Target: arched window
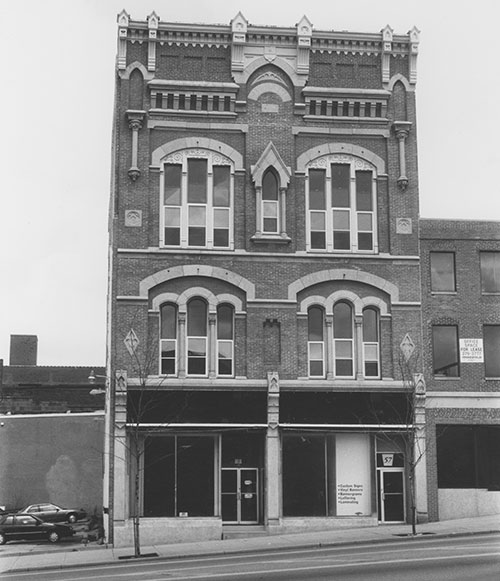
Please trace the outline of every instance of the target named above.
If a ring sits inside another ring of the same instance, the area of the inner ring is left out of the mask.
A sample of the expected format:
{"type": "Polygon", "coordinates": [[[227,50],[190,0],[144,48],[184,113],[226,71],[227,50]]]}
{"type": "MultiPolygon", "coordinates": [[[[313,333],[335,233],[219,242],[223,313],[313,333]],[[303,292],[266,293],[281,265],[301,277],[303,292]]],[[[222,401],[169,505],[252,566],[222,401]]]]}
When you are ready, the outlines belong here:
{"type": "Polygon", "coordinates": [[[187,306],[187,375],[196,375],[203,376],[207,375],[207,326],[207,305],[203,299],[195,298],[190,300],[187,306]]]}
{"type": "Polygon", "coordinates": [[[309,308],[308,313],[308,351],[309,373],[309,377],[324,377],[325,373],[324,354],[325,354],[324,331],[324,314],[321,308],[314,306],[309,308]]]}
{"type": "Polygon", "coordinates": [[[363,310],[363,369],[364,377],[369,378],[376,378],[380,377],[380,358],[379,335],[379,321],[378,312],[373,308],[368,307],[363,310]]]}
{"type": "Polygon", "coordinates": [[[230,305],[224,304],[217,307],[217,374],[220,376],[234,376],[234,308],[230,305]]]}
{"type": "Polygon", "coordinates": [[[376,227],[376,170],[369,163],[354,157],[332,155],[312,162],[308,171],[307,200],[308,205],[307,220],[308,235],[307,249],[311,251],[344,252],[357,252],[372,253],[377,252],[376,227]]]}
{"type": "Polygon", "coordinates": [[[334,376],[339,377],[354,378],[354,342],[353,321],[352,308],[347,302],[339,302],[334,306],[333,313],[334,356],[334,376]]]}
{"type": "Polygon", "coordinates": [[[216,155],[209,151],[200,150],[195,158],[188,152],[178,152],[168,158],[162,169],[162,221],[161,244],[165,246],[176,246],[184,248],[232,248],[232,174],[233,166],[231,161],[221,155],[216,155]]]}
{"type": "Polygon", "coordinates": [[[177,309],[175,305],[167,303],[161,306],[160,311],[160,364],[161,374],[168,375],[176,375],[177,371],[177,309]]]}
{"type": "Polygon", "coordinates": [[[262,232],[266,234],[279,234],[279,185],[278,178],[274,170],[269,167],[264,174],[262,182],[262,232]]]}

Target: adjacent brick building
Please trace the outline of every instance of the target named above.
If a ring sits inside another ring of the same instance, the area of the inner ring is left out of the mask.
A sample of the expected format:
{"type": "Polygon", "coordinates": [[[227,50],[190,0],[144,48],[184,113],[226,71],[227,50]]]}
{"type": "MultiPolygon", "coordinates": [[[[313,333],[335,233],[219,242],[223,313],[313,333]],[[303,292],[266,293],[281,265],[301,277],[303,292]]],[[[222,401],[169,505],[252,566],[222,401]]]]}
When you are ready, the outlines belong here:
{"type": "MultiPolygon", "coordinates": [[[[118,545],[131,543],[136,473],[143,543],[220,537],[231,527],[254,525],[271,532],[406,521],[410,513],[404,440],[408,437],[408,413],[416,377],[422,384],[418,190],[415,94],[418,29],[399,36],[388,26],[378,34],[315,30],[305,16],[293,27],[251,26],[240,12],[228,25],[199,25],[162,22],[154,12],[142,22],[119,14],[113,147],[114,160],[110,218],[110,259],[108,372],[114,384],[108,395],[108,439],[105,502],[110,540],[118,545]]],[[[425,461],[417,466],[417,510],[421,521],[427,518],[425,461]]]]}
{"type": "Polygon", "coordinates": [[[104,440],[104,368],[49,366],[37,366],[37,337],[32,335],[12,335],[9,365],[3,366],[0,359],[0,479],[0,505],[13,509],[39,502],[51,502],[64,506],[82,506],[90,513],[95,511],[100,514],[102,507],[103,446],[104,440]],[[92,375],[96,378],[94,387],[88,380],[92,375]]]}
{"type": "Polygon", "coordinates": [[[429,506],[429,515],[432,520],[500,513],[500,223],[462,220],[426,220],[420,220],[422,279],[422,303],[425,381],[426,385],[426,417],[429,506]]]}

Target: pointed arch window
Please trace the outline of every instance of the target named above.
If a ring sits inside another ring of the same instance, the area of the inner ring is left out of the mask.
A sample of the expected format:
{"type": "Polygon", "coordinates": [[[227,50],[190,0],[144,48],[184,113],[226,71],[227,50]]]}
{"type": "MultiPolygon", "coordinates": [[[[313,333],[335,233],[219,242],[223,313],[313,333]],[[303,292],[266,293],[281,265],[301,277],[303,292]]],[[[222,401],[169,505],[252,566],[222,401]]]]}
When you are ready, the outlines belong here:
{"type": "Polygon", "coordinates": [[[308,313],[308,363],[309,367],[308,371],[310,377],[324,377],[325,373],[325,353],[324,330],[324,313],[322,308],[315,306],[309,308],[308,313]]]}
{"type": "Polygon", "coordinates": [[[354,361],[354,337],[353,314],[351,305],[345,302],[339,302],[334,306],[333,313],[334,356],[334,371],[335,377],[354,378],[354,372],[355,368],[354,361]]]}
{"type": "Polygon", "coordinates": [[[279,222],[279,185],[278,178],[275,172],[272,168],[268,168],[264,174],[262,182],[262,232],[265,234],[278,234],[280,225],[279,222]]]}
{"type": "Polygon", "coordinates": [[[160,360],[161,374],[166,375],[177,375],[177,308],[175,304],[166,303],[161,306],[160,311],[160,360]]]}
{"type": "Polygon", "coordinates": [[[285,165],[278,151],[272,142],[269,142],[255,165],[251,166],[252,178],[255,184],[256,200],[256,233],[251,239],[255,242],[266,242],[289,243],[290,239],[286,232],[286,194],[291,174],[291,168],[285,165]]]}
{"type": "Polygon", "coordinates": [[[187,307],[187,375],[207,376],[207,358],[208,336],[207,305],[203,299],[195,298],[189,301],[187,307]]]}
{"type": "Polygon", "coordinates": [[[234,308],[230,305],[224,304],[218,306],[217,311],[217,376],[234,376],[234,308]]]}
{"type": "Polygon", "coordinates": [[[380,371],[379,322],[379,317],[376,309],[369,307],[363,310],[363,373],[365,378],[380,378],[380,371]]]}

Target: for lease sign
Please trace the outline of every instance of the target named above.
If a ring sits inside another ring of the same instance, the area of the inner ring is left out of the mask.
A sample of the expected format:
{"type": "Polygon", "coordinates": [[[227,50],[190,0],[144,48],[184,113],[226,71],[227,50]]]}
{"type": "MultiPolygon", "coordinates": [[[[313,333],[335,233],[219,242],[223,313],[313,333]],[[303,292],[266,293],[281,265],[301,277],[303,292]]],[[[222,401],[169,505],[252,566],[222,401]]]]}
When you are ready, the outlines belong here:
{"type": "Polygon", "coordinates": [[[484,362],[483,340],[479,338],[471,338],[467,339],[460,339],[460,359],[461,363],[480,363],[484,362]]]}

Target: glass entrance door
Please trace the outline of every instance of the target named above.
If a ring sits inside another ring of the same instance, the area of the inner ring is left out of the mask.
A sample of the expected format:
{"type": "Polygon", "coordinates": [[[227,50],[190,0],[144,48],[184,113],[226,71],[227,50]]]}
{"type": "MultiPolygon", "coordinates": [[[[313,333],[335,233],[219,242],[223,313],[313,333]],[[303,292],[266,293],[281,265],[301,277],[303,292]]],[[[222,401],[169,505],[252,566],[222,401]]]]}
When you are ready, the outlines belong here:
{"type": "Polygon", "coordinates": [[[387,470],[381,469],[377,471],[379,494],[379,520],[382,522],[405,522],[405,509],[404,470],[393,469],[387,470]]]}
{"type": "Polygon", "coordinates": [[[258,469],[254,468],[222,468],[221,504],[222,506],[222,520],[227,523],[242,524],[253,524],[258,523],[258,469]]]}

